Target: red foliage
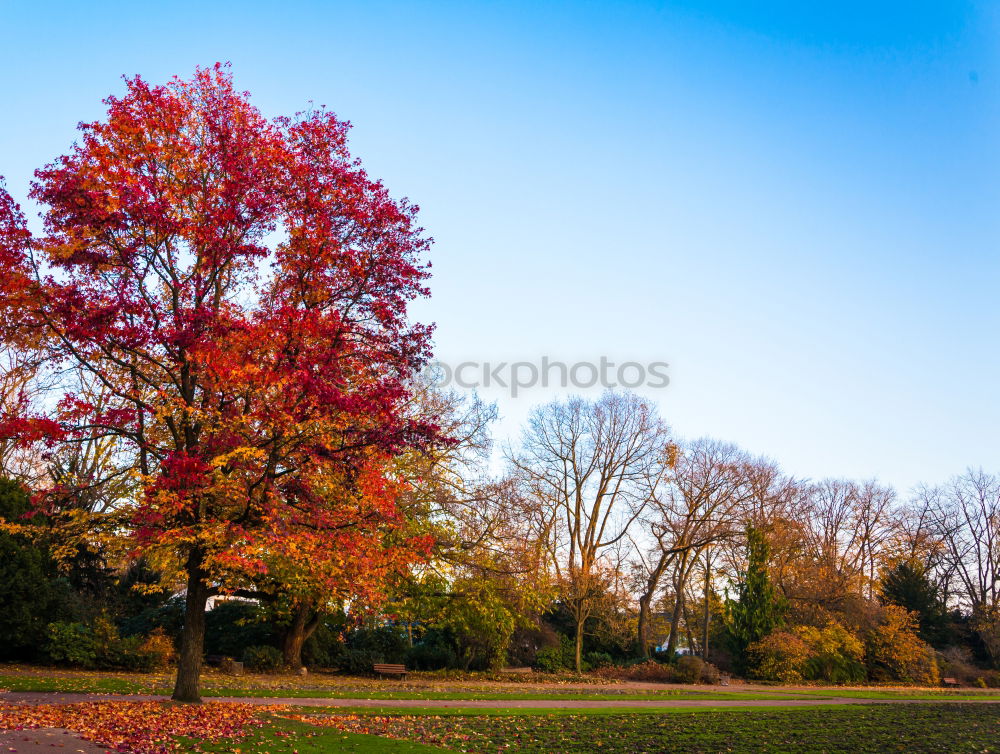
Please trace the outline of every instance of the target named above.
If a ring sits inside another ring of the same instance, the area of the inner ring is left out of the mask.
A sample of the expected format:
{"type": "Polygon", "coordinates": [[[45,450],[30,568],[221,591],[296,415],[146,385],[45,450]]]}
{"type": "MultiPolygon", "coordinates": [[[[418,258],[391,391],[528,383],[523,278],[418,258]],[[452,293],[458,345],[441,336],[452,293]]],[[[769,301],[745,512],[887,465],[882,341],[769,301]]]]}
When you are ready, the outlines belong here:
{"type": "Polygon", "coordinates": [[[218,65],[159,87],[128,78],[126,95],[107,99],[107,119],[81,125],[82,137],[72,151],[36,173],[31,196],[45,207],[46,237],[31,238],[18,206],[0,189],[0,336],[42,349],[53,362],[80,368],[111,395],[113,405],[99,409],[69,393],[50,417],[7,416],[0,429],[23,440],[109,434],[120,441],[145,481],[144,492],[132,505],[128,520],[137,550],[167,553],[214,591],[227,590],[279,562],[311,568],[328,581],[375,592],[385,571],[418,556],[425,543],[386,540],[398,523],[394,501],[400,490],[385,471],[394,455],[435,441],[437,429],[406,419],[407,381],[428,356],[430,328],[407,321],[407,302],[426,294],[423,256],[430,242],[415,223],[417,207],[391,198],[383,185],[369,177],[347,149],[348,124],[322,109],[268,122],[233,85],[226,68],[218,65]]]}

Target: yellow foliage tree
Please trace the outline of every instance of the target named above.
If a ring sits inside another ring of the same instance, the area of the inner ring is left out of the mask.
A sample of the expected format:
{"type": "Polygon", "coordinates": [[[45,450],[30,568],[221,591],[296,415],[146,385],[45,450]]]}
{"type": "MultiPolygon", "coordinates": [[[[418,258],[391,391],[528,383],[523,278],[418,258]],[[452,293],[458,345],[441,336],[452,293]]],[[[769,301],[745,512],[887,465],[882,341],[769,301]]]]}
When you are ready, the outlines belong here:
{"type": "Polygon", "coordinates": [[[940,678],[933,650],[917,636],[917,616],[899,606],[890,604],[883,607],[881,620],[869,635],[867,645],[869,670],[873,680],[896,681],[925,685],[937,685],[940,678]]]}

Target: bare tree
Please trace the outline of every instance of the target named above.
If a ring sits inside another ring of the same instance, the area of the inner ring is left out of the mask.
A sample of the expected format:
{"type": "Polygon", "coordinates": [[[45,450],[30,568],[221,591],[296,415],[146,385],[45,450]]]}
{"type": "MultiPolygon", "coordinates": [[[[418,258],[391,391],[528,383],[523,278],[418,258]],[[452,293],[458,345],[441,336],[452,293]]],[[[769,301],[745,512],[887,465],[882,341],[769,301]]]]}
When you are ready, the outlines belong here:
{"type": "Polygon", "coordinates": [[[859,551],[859,567],[864,575],[867,588],[867,596],[871,601],[875,598],[878,581],[878,567],[885,553],[885,548],[889,542],[893,532],[893,518],[897,496],[895,491],[892,487],[880,484],[874,479],[855,485],[852,523],[857,536],[859,551]]]}
{"type": "Polygon", "coordinates": [[[747,493],[745,481],[746,454],[734,445],[704,438],[682,446],[677,456],[669,482],[654,489],[643,522],[643,533],[652,541],[648,547],[637,546],[642,578],[637,629],[637,645],[643,656],[648,656],[650,643],[648,633],[652,605],[665,575],[671,570],[674,598],[667,651],[672,653],[676,646],[679,622],[684,608],[684,588],[697,559],[713,544],[737,531],[737,512],[747,493]]]}
{"type": "Polygon", "coordinates": [[[964,474],[951,480],[943,489],[939,519],[948,549],[948,557],[953,562],[969,608],[974,612],[995,610],[1000,604],[1000,479],[981,470],[969,470],[964,474]]]}
{"type": "MultiPolygon", "coordinates": [[[[771,548],[773,575],[781,586],[783,575],[802,554],[800,544],[801,536],[799,519],[809,503],[806,486],[794,478],[785,474],[774,460],[763,457],[750,457],[743,463],[741,472],[743,485],[738,509],[733,513],[738,516],[740,533],[751,527],[766,532],[771,548]]],[[[731,537],[721,541],[719,560],[722,571],[729,574],[738,574],[746,569],[746,551],[744,537],[731,537]]]]}
{"type": "Polygon", "coordinates": [[[797,584],[785,584],[788,590],[785,594],[805,608],[820,611],[813,619],[817,619],[829,611],[843,611],[851,601],[857,602],[858,598],[874,599],[877,582],[877,569],[892,531],[891,513],[896,492],[873,481],[859,483],[851,480],[827,479],[805,487],[804,504],[797,515],[805,546],[797,584]]]}
{"type": "Polygon", "coordinates": [[[899,506],[895,512],[891,535],[885,546],[884,558],[891,562],[908,561],[919,563],[939,594],[943,604],[948,605],[952,600],[955,578],[955,569],[954,559],[950,557],[944,529],[941,525],[940,514],[942,507],[940,488],[920,485],[906,504],[899,506]]]}
{"type": "Polygon", "coordinates": [[[403,503],[410,516],[436,524],[438,551],[460,557],[461,553],[489,544],[509,522],[509,494],[504,488],[508,482],[491,478],[488,469],[492,447],[491,426],[497,419],[496,405],[484,403],[475,395],[470,397],[454,391],[442,391],[423,381],[413,384],[410,412],[415,419],[436,424],[447,441],[430,448],[407,453],[399,465],[399,473],[410,482],[410,488],[403,503]]]}
{"type": "Polygon", "coordinates": [[[630,529],[641,515],[669,468],[672,453],[667,428],[652,403],[633,394],[608,392],[594,402],[579,398],[550,403],[533,411],[518,454],[508,454],[529,495],[539,503],[540,524],[562,601],[575,622],[575,662],[577,670],[581,668],[584,627],[602,590],[602,556],[627,538],[630,529]]]}
{"type": "Polygon", "coordinates": [[[938,532],[945,546],[943,558],[953,572],[955,584],[954,598],[971,612],[974,626],[995,664],[1000,664],[1000,477],[969,468],[963,475],[955,477],[941,488],[923,491],[935,512],[938,532]]]}

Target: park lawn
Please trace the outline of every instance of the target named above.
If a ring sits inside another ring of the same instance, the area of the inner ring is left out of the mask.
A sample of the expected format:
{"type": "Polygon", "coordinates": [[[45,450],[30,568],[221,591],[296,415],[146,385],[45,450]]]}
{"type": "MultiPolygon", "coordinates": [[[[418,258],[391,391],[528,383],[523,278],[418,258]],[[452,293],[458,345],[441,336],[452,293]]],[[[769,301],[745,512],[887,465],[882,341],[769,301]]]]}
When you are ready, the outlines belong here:
{"type": "Polygon", "coordinates": [[[95,673],[87,676],[79,675],[70,676],[58,675],[49,676],[35,675],[0,675],[0,689],[9,691],[30,692],[96,693],[109,694],[155,694],[170,693],[173,685],[161,678],[136,679],[103,675],[95,673]]]}
{"type": "MultiPolygon", "coordinates": [[[[725,711],[761,708],[714,706],[678,707],[658,706],[653,702],[648,706],[622,708],[616,707],[565,708],[553,707],[436,707],[348,706],[342,707],[290,706],[297,719],[319,720],[325,717],[335,718],[348,716],[371,717],[395,717],[402,718],[416,716],[443,717],[484,717],[499,716],[503,717],[570,716],[584,717],[593,716],[618,716],[636,714],[685,714],[712,711],[725,711]]],[[[817,709],[850,708],[855,705],[834,703],[771,708],[780,711],[795,709],[817,709]]]]}
{"type": "MultiPolygon", "coordinates": [[[[554,688],[550,691],[531,692],[518,690],[516,686],[509,691],[433,691],[414,688],[397,691],[378,691],[369,684],[360,684],[356,687],[341,685],[294,686],[284,681],[273,683],[265,676],[258,679],[250,675],[241,685],[221,685],[222,679],[209,680],[203,686],[203,698],[228,697],[259,698],[318,698],[341,699],[472,701],[535,700],[588,700],[592,701],[678,699],[776,699],[789,698],[789,694],[778,690],[765,692],[711,692],[673,688],[640,692],[589,692],[584,690],[554,688]],[[259,680],[260,686],[252,685],[253,680],[259,680]]],[[[173,687],[172,677],[162,675],[110,674],[93,672],[85,674],[20,674],[0,675],[0,689],[23,692],[60,692],[122,694],[170,694],[173,687]]]]}
{"type": "Polygon", "coordinates": [[[574,691],[528,693],[520,692],[432,692],[410,691],[391,692],[310,690],[306,689],[278,691],[263,689],[252,690],[219,688],[203,692],[204,698],[219,697],[267,698],[365,699],[390,701],[395,700],[452,701],[513,701],[520,700],[543,701],[645,701],[668,700],[785,699],[795,698],[795,695],[778,692],[712,692],[676,689],[635,693],[593,693],[574,691]]]}
{"type": "MultiPolygon", "coordinates": [[[[978,699],[991,696],[991,691],[974,689],[868,688],[785,688],[777,686],[747,690],[695,689],[676,687],[637,691],[624,686],[620,689],[595,689],[540,677],[528,684],[516,681],[504,683],[488,680],[453,679],[424,673],[409,681],[386,681],[321,673],[304,677],[285,675],[249,675],[236,677],[208,670],[203,677],[203,697],[372,699],[377,700],[437,700],[444,701],[473,700],[589,700],[593,701],[679,699],[721,700],[726,699],[777,699],[798,697],[932,700],[944,698],[951,700],[978,699]]],[[[0,666],[0,689],[27,692],[61,692],[127,694],[169,694],[173,686],[173,674],[62,670],[27,666],[0,666]]],[[[1000,699],[1000,692],[993,690],[992,696],[1000,699]]]]}
{"type": "MultiPolygon", "coordinates": [[[[620,682],[594,677],[539,674],[510,675],[504,674],[412,671],[408,679],[381,679],[370,676],[351,676],[319,670],[304,676],[292,673],[260,674],[250,672],[239,676],[223,673],[211,667],[204,667],[202,671],[202,689],[207,690],[316,690],[343,691],[355,694],[362,691],[498,691],[519,690],[523,691],[580,689],[603,691],[609,686],[618,686],[620,682]]],[[[103,682],[110,679],[123,688],[131,687],[145,691],[173,686],[174,671],[139,672],[77,669],[0,663],[0,684],[27,683],[32,679],[59,679],[68,686],[86,686],[98,678],[103,682]]]]}
{"type": "Polygon", "coordinates": [[[830,697],[881,700],[909,700],[932,701],[936,700],[967,701],[989,699],[994,699],[1000,701],[1000,691],[996,690],[948,689],[916,689],[912,690],[896,689],[856,689],[847,688],[832,690],[828,689],[806,690],[799,689],[780,692],[787,696],[790,695],[832,698],[830,697]]]}
{"type": "Polygon", "coordinates": [[[669,715],[602,710],[602,714],[581,714],[579,710],[524,714],[525,710],[507,710],[505,715],[463,714],[351,715],[320,720],[347,732],[363,731],[481,754],[506,748],[528,754],[567,752],[604,752],[608,754],[641,754],[645,752],[889,752],[1000,752],[1000,707],[989,704],[877,704],[861,706],[719,709],[670,710],[669,715]]]}
{"type": "MultiPolygon", "coordinates": [[[[205,697],[225,696],[266,698],[283,697],[369,698],[373,695],[382,695],[386,698],[434,698],[449,699],[452,693],[459,698],[469,694],[495,694],[501,699],[512,693],[533,694],[554,694],[575,693],[613,695],[619,692],[605,688],[590,690],[594,682],[581,683],[578,678],[564,679],[542,675],[529,681],[455,678],[429,673],[417,673],[406,681],[317,673],[302,677],[290,674],[233,676],[206,668],[202,677],[202,692],[205,697]],[[423,694],[443,694],[436,697],[423,694]]],[[[168,693],[173,689],[174,677],[172,672],[147,673],[61,669],[32,666],[0,665],[0,690],[32,692],[54,691],[88,693],[158,694],[168,693]]],[[[669,694],[688,691],[667,688],[651,692],[669,694]]]]}
{"type": "Polygon", "coordinates": [[[271,723],[239,739],[221,741],[209,744],[186,739],[180,739],[181,751],[187,752],[229,754],[236,752],[243,754],[325,754],[329,753],[346,754],[439,754],[448,750],[422,743],[361,733],[346,732],[335,729],[324,729],[304,723],[285,719],[276,719],[271,723]]]}

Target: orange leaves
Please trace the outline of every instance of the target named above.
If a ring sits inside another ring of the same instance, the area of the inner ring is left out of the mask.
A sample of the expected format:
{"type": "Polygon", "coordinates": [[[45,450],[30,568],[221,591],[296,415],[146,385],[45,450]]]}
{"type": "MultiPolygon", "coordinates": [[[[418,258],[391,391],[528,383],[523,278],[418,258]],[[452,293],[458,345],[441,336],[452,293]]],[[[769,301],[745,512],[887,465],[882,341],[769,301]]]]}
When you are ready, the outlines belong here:
{"type": "Polygon", "coordinates": [[[175,739],[183,737],[206,741],[215,741],[225,738],[240,738],[252,729],[263,725],[262,712],[284,711],[283,707],[242,704],[211,703],[203,705],[178,705],[153,702],[114,702],[29,706],[0,703],[0,729],[14,730],[51,727],[68,729],[93,742],[130,754],[162,754],[184,749],[175,739]]]}
{"type": "MultiPolygon", "coordinates": [[[[430,352],[430,328],[408,322],[407,302],[426,294],[424,254],[431,243],[416,224],[416,207],[371,179],[347,150],[347,125],[323,109],[269,122],[234,84],[226,67],[217,65],[157,87],[132,77],[123,96],[107,98],[105,119],[82,125],[82,137],[68,154],[37,172],[31,195],[43,207],[47,236],[31,238],[17,205],[0,191],[0,330],[5,312],[16,310],[18,342],[41,342],[51,363],[76,367],[82,379],[98,382],[107,394],[107,408],[67,399],[53,417],[8,416],[11,433],[26,441],[63,432],[74,440],[101,439],[113,444],[121,472],[141,481],[121,501],[115,530],[170,575],[185,569],[192,609],[211,592],[280,588],[271,573],[330,592],[376,593],[388,573],[415,557],[397,534],[399,488],[387,470],[391,457],[435,443],[437,427],[407,418],[408,384],[430,352]]],[[[72,394],[72,376],[58,388],[72,394]]]]}

